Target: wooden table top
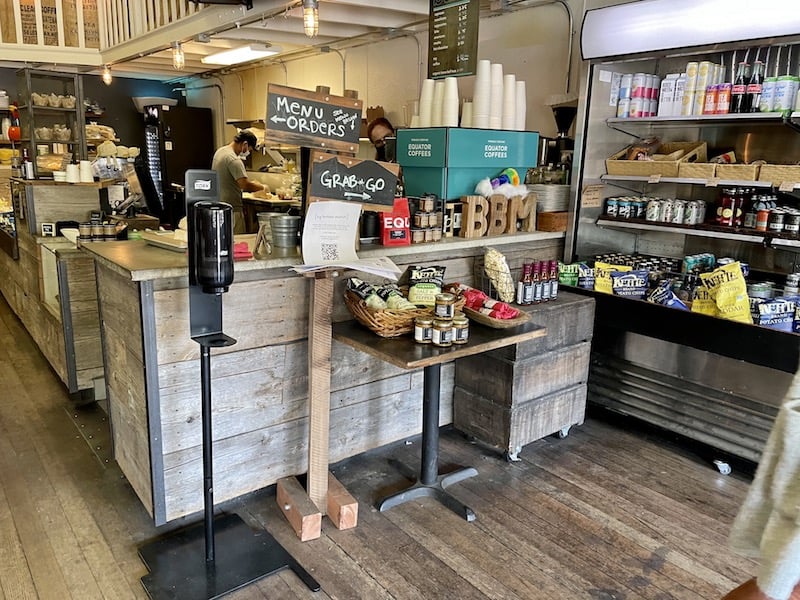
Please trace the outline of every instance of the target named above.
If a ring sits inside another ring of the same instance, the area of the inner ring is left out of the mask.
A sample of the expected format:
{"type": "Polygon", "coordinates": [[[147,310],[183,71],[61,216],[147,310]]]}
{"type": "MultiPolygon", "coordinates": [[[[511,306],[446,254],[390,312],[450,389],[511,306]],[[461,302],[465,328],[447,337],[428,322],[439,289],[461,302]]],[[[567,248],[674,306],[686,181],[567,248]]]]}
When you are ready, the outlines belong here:
{"type": "Polygon", "coordinates": [[[409,334],[393,338],[382,338],[353,320],[333,324],[332,334],[334,339],[396,366],[408,369],[420,368],[448,362],[460,358],[492,350],[546,335],[546,328],[530,321],[513,328],[503,329],[494,329],[471,321],[469,340],[467,344],[454,344],[449,347],[438,347],[431,344],[417,344],[409,334]]]}

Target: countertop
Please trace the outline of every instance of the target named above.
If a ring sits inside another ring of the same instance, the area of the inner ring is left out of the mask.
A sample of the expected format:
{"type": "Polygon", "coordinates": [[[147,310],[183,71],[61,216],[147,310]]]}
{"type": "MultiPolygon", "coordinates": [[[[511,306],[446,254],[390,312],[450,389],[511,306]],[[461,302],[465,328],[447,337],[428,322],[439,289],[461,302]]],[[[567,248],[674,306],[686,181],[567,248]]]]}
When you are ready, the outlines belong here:
{"type": "MultiPolygon", "coordinates": [[[[155,247],[141,240],[110,242],[91,242],[82,244],[81,249],[93,255],[98,261],[134,281],[141,281],[188,276],[187,254],[155,247]]],[[[532,232],[500,236],[465,239],[461,238],[445,238],[439,242],[396,247],[374,246],[362,246],[358,253],[363,258],[379,256],[398,257],[433,253],[447,255],[466,249],[489,246],[501,247],[506,245],[543,240],[564,238],[564,232],[532,232]]],[[[302,262],[298,249],[276,249],[271,255],[235,262],[235,273],[271,269],[287,269],[302,262]]],[[[256,235],[248,234],[235,236],[235,242],[247,241],[252,251],[256,235]]]]}

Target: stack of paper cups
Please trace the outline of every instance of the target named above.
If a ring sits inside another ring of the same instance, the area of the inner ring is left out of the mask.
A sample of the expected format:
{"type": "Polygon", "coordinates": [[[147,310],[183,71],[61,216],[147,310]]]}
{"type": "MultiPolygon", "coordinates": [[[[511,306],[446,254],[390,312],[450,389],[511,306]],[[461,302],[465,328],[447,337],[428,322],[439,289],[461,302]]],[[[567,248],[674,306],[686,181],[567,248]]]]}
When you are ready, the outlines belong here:
{"type": "Polygon", "coordinates": [[[460,127],[472,127],[473,109],[473,101],[464,101],[462,108],[461,120],[460,127]]]}
{"type": "Polygon", "coordinates": [[[91,162],[87,160],[81,160],[79,163],[79,178],[81,183],[89,183],[93,182],[93,174],[92,169],[91,162]]]}
{"type": "Polygon", "coordinates": [[[487,129],[489,125],[490,95],[491,85],[491,64],[489,60],[480,60],[477,66],[473,94],[473,100],[471,126],[478,128],[487,129]]]}
{"type": "Polygon", "coordinates": [[[436,80],[434,83],[434,87],[432,107],[431,124],[432,127],[438,127],[442,126],[443,105],[444,99],[444,80],[436,80]]]}
{"type": "Polygon", "coordinates": [[[500,129],[502,126],[503,102],[503,88],[504,84],[503,77],[503,68],[502,64],[493,63],[491,66],[490,105],[489,116],[489,128],[494,129],[500,129]]]}
{"type": "Polygon", "coordinates": [[[459,104],[458,83],[456,77],[447,77],[444,81],[443,103],[442,114],[442,121],[441,125],[447,127],[458,127],[459,104]]]}
{"type": "Polygon", "coordinates": [[[526,85],[525,81],[516,81],[516,118],[515,129],[521,131],[526,130],[526,112],[527,104],[526,85]]]}
{"type": "Polygon", "coordinates": [[[425,79],[422,84],[419,106],[419,110],[418,127],[425,128],[431,127],[432,123],[434,84],[434,79],[425,79]]]}
{"type": "Polygon", "coordinates": [[[516,126],[516,79],[514,74],[506,74],[504,77],[502,113],[502,129],[507,130],[513,130],[516,126]]]}

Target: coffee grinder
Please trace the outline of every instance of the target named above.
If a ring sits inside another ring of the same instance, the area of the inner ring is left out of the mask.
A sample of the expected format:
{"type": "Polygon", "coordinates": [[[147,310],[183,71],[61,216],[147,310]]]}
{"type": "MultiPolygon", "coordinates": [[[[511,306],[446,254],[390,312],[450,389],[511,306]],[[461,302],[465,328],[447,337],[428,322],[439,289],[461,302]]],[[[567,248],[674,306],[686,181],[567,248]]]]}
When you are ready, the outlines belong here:
{"type": "Polygon", "coordinates": [[[547,103],[553,111],[558,133],[556,137],[548,139],[545,157],[545,165],[551,165],[556,169],[566,171],[566,181],[568,182],[571,169],[574,150],[574,139],[568,136],[577,113],[577,96],[573,95],[552,96],[547,103]]]}

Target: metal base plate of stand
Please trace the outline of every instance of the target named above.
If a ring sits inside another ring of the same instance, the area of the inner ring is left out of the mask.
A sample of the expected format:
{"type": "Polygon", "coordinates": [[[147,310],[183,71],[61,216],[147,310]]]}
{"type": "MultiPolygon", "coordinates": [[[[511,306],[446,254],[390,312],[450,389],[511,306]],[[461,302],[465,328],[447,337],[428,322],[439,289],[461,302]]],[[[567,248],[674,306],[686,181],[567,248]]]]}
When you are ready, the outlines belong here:
{"type": "Polygon", "coordinates": [[[477,475],[477,470],[471,467],[467,467],[448,474],[438,475],[432,484],[426,484],[418,481],[404,490],[390,495],[383,498],[376,503],[376,508],[382,512],[391,508],[410,501],[424,497],[432,497],[469,522],[475,521],[476,516],[473,510],[460,502],[447,492],[446,488],[454,484],[477,475]]]}
{"type": "Polygon", "coordinates": [[[253,531],[237,514],[226,514],[214,519],[216,554],[215,562],[208,563],[205,558],[205,539],[203,523],[176,532],[147,544],[139,549],[140,557],[150,572],[140,579],[150,599],[176,599],[195,600],[219,598],[226,594],[289,567],[311,591],[319,591],[321,585],[265,530],[253,531]]]}

